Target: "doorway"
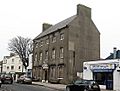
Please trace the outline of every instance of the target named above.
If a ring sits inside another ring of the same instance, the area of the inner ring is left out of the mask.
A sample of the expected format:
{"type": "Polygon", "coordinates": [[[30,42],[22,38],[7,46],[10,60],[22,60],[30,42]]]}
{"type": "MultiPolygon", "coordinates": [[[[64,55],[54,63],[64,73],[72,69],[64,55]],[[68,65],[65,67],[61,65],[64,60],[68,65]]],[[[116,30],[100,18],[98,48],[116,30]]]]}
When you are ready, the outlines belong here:
{"type": "Polygon", "coordinates": [[[113,72],[93,72],[93,78],[98,84],[102,85],[106,85],[106,89],[113,90],[113,72]]]}
{"type": "Polygon", "coordinates": [[[48,80],[48,71],[49,70],[45,69],[43,71],[43,78],[42,82],[46,82],[47,84],[48,80]]]}
{"type": "Polygon", "coordinates": [[[45,81],[47,81],[48,80],[47,75],[47,73],[48,75],[47,70],[45,70],[45,81]]]}

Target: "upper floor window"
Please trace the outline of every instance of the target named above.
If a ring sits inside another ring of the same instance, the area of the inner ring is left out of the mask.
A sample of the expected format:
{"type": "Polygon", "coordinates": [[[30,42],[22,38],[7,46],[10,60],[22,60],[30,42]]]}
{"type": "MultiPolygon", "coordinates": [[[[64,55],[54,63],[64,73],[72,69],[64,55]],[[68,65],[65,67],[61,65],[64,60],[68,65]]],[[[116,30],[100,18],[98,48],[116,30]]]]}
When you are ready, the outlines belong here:
{"type": "Polygon", "coordinates": [[[4,65],[4,69],[6,69],[6,65],[4,65]]]}
{"type": "Polygon", "coordinates": [[[18,68],[20,71],[21,67],[21,66],[19,66],[18,68]]]}
{"type": "Polygon", "coordinates": [[[52,40],[53,43],[56,42],[56,37],[53,33],[52,40]]]}
{"type": "Polygon", "coordinates": [[[9,66],[7,66],[7,71],[9,68],[9,66]]]}
{"type": "Polygon", "coordinates": [[[41,51],[40,54],[40,62],[42,60],[42,56],[43,56],[41,51]]]}
{"type": "Polygon", "coordinates": [[[36,43],[35,47],[37,50],[38,46],[38,43],[36,43]]]}
{"type": "Polygon", "coordinates": [[[43,40],[41,40],[40,43],[40,47],[44,46],[43,45],[43,40]]]}
{"type": "Polygon", "coordinates": [[[11,66],[11,70],[15,69],[14,68],[14,66],[11,66]]]}
{"type": "Polygon", "coordinates": [[[48,60],[48,51],[49,50],[45,51],[45,60],[48,60]]]}
{"type": "Polygon", "coordinates": [[[61,33],[60,36],[60,40],[63,40],[64,38],[64,33],[61,33]]]}
{"type": "Polygon", "coordinates": [[[35,61],[37,61],[37,52],[35,55],[35,61]]]}
{"type": "Polygon", "coordinates": [[[49,44],[49,39],[47,37],[46,42],[46,44],[49,44]]]}
{"type": "Polygon", "coordinates": [[[52,59],[55,59],[55,49],[52,49],[52,59]]]}
{"type": "Polygon", "coordinates": [[[12,59],[12,63],[14,63],[14,59],[12,59]]]}
{"type": "Polygon", "coordinates": [[[60,58],[63,58],[63,53],[64,51],[62,46],[60,49],[60,58]]]}
{"type": "Polygon", "coordinates": [[[6,64],[7,62],[7,60],[4,60],[3,63],[6,64]]]}

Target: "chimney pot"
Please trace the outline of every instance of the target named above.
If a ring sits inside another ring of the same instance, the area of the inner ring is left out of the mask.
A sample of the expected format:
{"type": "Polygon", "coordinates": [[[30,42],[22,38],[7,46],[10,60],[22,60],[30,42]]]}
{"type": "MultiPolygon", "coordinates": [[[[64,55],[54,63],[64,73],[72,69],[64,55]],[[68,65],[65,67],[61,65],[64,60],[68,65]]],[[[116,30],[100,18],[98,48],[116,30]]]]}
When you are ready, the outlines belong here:
{"type": "Polygon", "coordinates": [[[113,49],[113,59],[116,59],[117,52],[117,48],[115,46],[113,49]]]}
{"type": "Polygon", "coordinates": [[[43,23],[43,32],[52,26],[52,25],[47,23],[43,23]]]}
{"type": "Polygon", "coordinates": [[[81,15],[79,16],[83,15],[81,16],[86,16],[90,18],[91,18],[91,8],[88,7],[80,4],[78,4],[77,7],[77,15],[81,15]]]}

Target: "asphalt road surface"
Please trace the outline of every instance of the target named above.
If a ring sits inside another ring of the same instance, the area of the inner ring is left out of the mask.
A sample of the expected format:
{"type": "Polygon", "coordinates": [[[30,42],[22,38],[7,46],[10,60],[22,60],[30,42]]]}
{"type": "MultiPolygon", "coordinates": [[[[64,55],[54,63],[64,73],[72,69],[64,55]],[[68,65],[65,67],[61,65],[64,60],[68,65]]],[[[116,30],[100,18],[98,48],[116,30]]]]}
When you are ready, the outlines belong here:
{"type": "Polygon", "coordinates": [[[2,84],[2,88],[1,86],[0,91],[59,91],[57,90],[56,90],[42,86],[35,85],[21,84],[13,83],[15,84],[2,84]]]}

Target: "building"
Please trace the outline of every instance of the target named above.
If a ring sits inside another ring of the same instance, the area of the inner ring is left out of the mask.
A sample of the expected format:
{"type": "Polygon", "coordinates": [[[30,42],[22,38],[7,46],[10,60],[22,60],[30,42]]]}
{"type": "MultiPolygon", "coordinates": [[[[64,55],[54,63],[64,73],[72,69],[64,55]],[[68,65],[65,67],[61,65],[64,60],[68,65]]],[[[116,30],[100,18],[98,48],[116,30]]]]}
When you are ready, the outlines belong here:
{"type": "Polygon", "coordinates": [[[120,57],[120,50],[116,50],[118,49],[115,47],[113,49],[113,53],[109,53],[111,54],[105,59],[119,59],[120,57]]]}
{"type": "Polygon", "coordinates": [[[98,60],[94,61],[84,62],[83,67],[84,65],[83,70],[83,78],[86,79],[91,80],[95,80],[97,83],[98,81],[98,83],[102,89],[114,90],[119,91],[120,89],[120,79],[119,81],[120,75],[120,59],[108,59],[104,60],[98,60]]]}
{"type": "Polygon", "coordinates": [[[103,88],[113,90],[119,91],[120,89],[120,79],[119,81],[120,75],[120,50],[116,50],[118,49],[115,47],[113,49],[113,53],[109,54],[111,55],[106,58],[107,59],[101,60],[92,61],[84,62],[83,65],[83,78],[86,79],[92,79],[96,81],[100,84],[101,88],[103,88]]]}
{"type": "Polygon", "coordinates": [[[0,73],[2,73],[3,63],[3,61],[0,61],[0,73]]]}
{"type": "Polygon", "coordinates": [[[54,25],[52,25],[44,23],[43,26],[43,30],[33,41],[33,77],[43,82],[53,82],[66,83],[70,82],[74,79],[75,79],[82,73],[83,63],[86,60],[92,60],[99,59],[100,57],[100,33],[97,28],[93,22],[91,18],[91,8],[79,4],[78,6],[77,4],[77,14],[70,17],[54,25]]]}
{"type": "Polygon", "coordinates": [[[22,74],[24,71],[25,73],[25,68],[23,67],[22,62],[18,55],[11,53],[10,56],[4,56],[3,61],[3,66],[2,73],[8,73],[12,74],[12,75],[14,78],[14,80],[17,80],[18,76],[22,74]]]}

